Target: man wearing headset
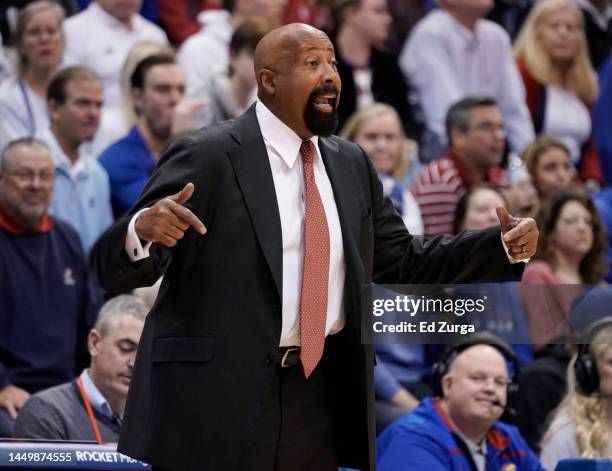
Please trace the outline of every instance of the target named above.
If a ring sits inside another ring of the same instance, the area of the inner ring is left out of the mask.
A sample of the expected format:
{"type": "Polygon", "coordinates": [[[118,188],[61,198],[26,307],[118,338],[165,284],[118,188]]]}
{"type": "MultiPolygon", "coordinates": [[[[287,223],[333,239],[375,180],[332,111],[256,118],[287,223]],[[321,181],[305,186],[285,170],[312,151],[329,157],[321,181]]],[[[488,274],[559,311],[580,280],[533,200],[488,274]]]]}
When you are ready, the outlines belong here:
{"type": "Polygon", "coordinates": [[[378,471],[397,471],[411,469],[430,470],[517,471],[536,471],[543,470],[536,456],[528,447],[516,428],[498,420],[505,411],[509,393],[513,394],[516,385],[511,382],[519,365],[509,346],[491,334],[482,331],[446,349],[434,368],[432,382],[434,397],[424,399],[415,410],[399,419],[382,433],[378,440],[378,471]],[[512,365],[513,377],[509,377],[508,362],[512,365]]]}

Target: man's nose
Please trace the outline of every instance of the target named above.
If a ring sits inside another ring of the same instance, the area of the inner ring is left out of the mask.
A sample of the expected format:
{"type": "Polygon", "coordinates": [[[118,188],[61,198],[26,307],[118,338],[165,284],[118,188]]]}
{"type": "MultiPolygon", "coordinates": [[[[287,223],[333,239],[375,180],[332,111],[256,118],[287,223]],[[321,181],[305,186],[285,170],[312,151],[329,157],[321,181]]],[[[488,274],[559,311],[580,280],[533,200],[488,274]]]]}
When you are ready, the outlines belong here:
{"type": "Polygon", "coordinates": [[[183,98],[184,94],[181,90],[177,89],[172,89],[174,90],[171,90],[169,95],[172,106],[176,105],[179,101],[183,98]]]}
{"type": "Polygon", "coordinates": [[[340,80],[339,75],[336,68],[331,64],[327,63],[326,62],[323,66],[323,74],[325,82],[330,83],[338,84],[340,80]]]}

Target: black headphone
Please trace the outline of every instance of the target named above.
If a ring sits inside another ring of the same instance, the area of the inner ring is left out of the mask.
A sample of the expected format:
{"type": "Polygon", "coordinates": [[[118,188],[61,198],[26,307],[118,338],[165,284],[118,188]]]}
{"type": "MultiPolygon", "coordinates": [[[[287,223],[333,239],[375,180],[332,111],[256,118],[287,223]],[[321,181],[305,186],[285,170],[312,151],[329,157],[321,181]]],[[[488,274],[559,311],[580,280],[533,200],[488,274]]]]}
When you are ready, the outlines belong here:
{"type": "Polygon", "coordinates": [[[508,385],[506,402],[509,403],[511,396],[515,396],[518,391],[518,384],[517,380],[520,366],[517,358],[510,346],[496,335],[486,331],[479,331],[446,348],[437,362],[434,364],[431,379],[431,385],[434,397],[443,397],[442,378],[449,372],[451,364],[460,353],[473,346],[478,345],[488,345],[498,350],[506,360],[511,364],[513,372],[508,385]]]}
{"type": "Polygon", "coordinates": [[[603,329],[612,325],[612,317],[608,316],[597,320],[592,323],[586,328],[582,337],[582,342],[579,346],[578,353],[574,365],[574,370],[576,381],[576,392],[583,395],[590,395],[598,390],[600,379],[595,358],[590,350],[591,343],[596,335],[603,329]]]}

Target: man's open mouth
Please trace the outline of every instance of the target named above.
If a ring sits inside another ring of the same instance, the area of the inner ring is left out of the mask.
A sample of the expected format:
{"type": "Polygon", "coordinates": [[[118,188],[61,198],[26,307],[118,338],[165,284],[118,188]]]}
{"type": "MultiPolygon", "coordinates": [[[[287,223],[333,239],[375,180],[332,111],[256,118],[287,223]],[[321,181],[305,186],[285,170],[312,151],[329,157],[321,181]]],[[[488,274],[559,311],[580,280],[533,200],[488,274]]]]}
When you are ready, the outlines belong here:
{"type": "Polygon", "coordinates": [[[332,94],[323,94],[325,95],[320,95],[314,98],[313,102],[314,106],[317,110],[322,112],[329,113],[333,111],[335,107],[336,101],[337,96],[332,94]]]}

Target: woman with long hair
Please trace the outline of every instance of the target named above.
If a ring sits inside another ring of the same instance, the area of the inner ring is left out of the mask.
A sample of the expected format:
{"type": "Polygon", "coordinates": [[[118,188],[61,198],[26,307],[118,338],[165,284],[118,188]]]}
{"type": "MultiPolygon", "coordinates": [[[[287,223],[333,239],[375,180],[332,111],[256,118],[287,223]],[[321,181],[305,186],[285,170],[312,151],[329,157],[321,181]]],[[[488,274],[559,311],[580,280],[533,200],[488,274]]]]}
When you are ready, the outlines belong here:
{"type": "Polygon", "coordinates": [[[567,332],[567,320],[573,300],[584,288],[585,284],[600,284],[607,269],[606,258],[606,232],[592,199],[580,188],[572,187],[556,192],[543,201],[536,216],[536,221],[540,232],[536,254],[527,266],[523,275],[521,293],[529,321],[532,340],[536,346],[542,345],[554,338],[567,332]],[[547,287],[537,285],[552,285],[547,287]]]}
{"type": "Polygon", "coordinates": [[[575,176],[575,172],[569,149],[560,141],[541,134],[531,143],[527,147],[522,154],[527,170],[531,177],[540,199],[546,198],[555,191],[570,187],[574,182],[575,176]]]}
{"type": "Polygon", "coordinates": [[[15,40],[17,56],[17,78],[4,81],[0,87],[0,150],[12,140],[22,137],[32,136],[48,127],[49,121],[47,113],[46,98],[47,86],[60,66],[64,48],[64,36],[62,28],[64,13],[59,4],[49,1],[43,0],[30,3],[24,8],[18,21],[15,32],[15,40]]]}
{"type": "Polygon", "coordinates": [[[566,397],[553,415],[551,423],[542,441],[541,462],[546,469],[554,470],[559,460],[571,458],[612,458],[612,318],[599,320],[596,330],[587,336],[586,343],[571,360],[568,369],[568,388],[566,397]]]}
{"type": "Polygon", "coordinates": [[[385,195],[389,197],[402,217],[407,228],[413,234],[423,234],[423,227],[419,207],[410,191],[404,188],[400,182],[410,184],[410,175],[413,179],[418,173],[419,162],[415,160],[409,161],[408,142],[398,114],[389,104],[375,103],[355,112],[349,119],[339,135],[344,138],[358,144],[364,149],[371,161],[381,181],[385,195]]]}
{"type": "Polygon", "coordinates": [[[542,133],[560,140],[568,147],[573,163],[578,170],[579,177],[593,189],[597,188],[602,180],[600,161],[592,140],[592,128],[590,109],[598,94],[597,79],[588,57],[581,11],[573,0],[539,0],[533,7],[514,44],[514,54],[525,85],[527,105],[530,111],[536,133],[542,133]]]}

